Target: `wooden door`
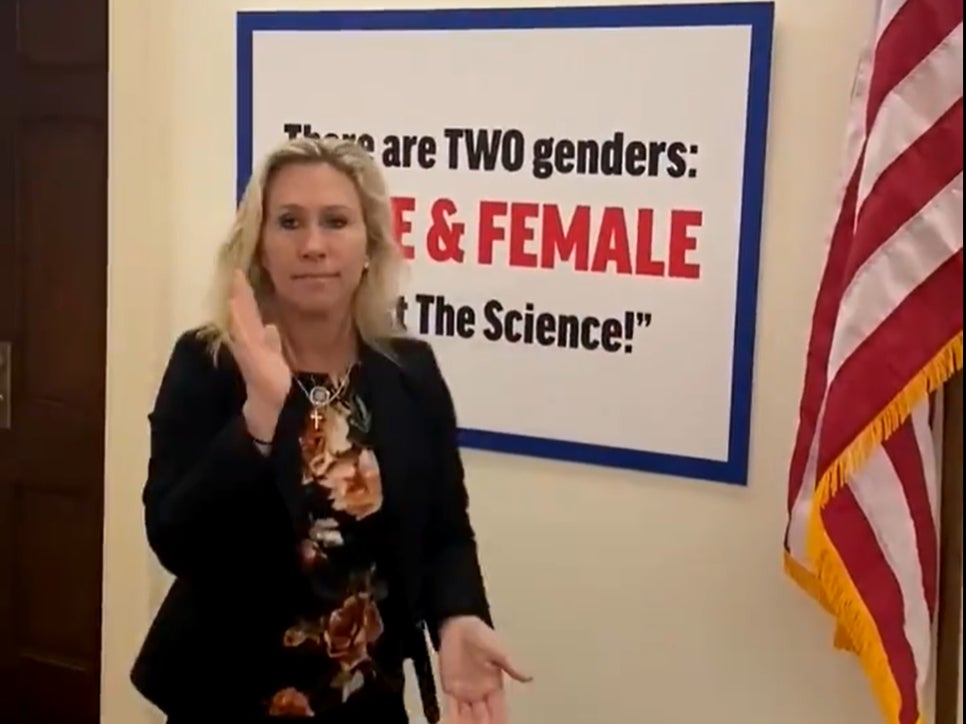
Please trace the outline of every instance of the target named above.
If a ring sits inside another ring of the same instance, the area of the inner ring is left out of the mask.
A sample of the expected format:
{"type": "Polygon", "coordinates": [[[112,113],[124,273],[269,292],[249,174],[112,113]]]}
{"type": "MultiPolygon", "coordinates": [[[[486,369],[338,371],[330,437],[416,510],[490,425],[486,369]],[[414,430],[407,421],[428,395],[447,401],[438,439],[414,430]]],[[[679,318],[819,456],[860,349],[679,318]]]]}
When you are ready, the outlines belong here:
{"type": "Polygon", "coordinates": [[[103,500],[107,237],[107,0],[0,0],[0,342],[10,342],[11,395],[2,404],[10,404],[10,425],[0,430],[0,722],[15,724],[95,724],[99,716],[100,633],[103,500]]]}

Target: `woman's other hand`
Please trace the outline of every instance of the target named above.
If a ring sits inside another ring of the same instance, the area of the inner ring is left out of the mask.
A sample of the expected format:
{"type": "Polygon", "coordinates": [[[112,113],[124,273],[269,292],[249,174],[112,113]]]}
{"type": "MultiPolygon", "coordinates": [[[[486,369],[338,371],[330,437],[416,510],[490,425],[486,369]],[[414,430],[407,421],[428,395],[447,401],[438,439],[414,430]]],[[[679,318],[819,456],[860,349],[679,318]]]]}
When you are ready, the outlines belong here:
{"type": "Polygon", "coordinates": [[[269,442],[273,437],[279,414],[291,387],[291,371],[285,359],[278,328],[271,324],[264,324],[251,286],[245,274],[236,269],[229,300],[229,346],[246,384],[247,397],[243,412],[250,432],[255,439],[269,442]]]}
{"type": "Polygon", "coordinates": [[[448,724],[509,724],[503,682],[504,673],[517,681],[525,683],[532,679],[513,667],[494,630],[479,618],[470,615],[447,620],[442,627],[439,655],[440,678],[446,698],[444,722],[448,724]]]}

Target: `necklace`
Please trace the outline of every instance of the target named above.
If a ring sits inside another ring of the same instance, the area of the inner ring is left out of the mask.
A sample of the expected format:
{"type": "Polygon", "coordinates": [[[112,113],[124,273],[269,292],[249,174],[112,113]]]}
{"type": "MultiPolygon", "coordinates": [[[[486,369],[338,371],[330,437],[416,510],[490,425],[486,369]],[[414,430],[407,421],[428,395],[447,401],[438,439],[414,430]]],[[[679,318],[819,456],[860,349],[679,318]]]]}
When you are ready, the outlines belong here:
{"type": "Polygon", "coordinates": [[[313,408],[311,417],[315,431],[319,431],[323,418],[322,411],[340,398],[348,386],[350,375],[346,374],[340,380],[337,386],[332,390],[327,386],[316,381],[314,376],[310,376],[313,386],[308,390],[298,376],[294,376],[295,381],[306,396],[313,408]]]}

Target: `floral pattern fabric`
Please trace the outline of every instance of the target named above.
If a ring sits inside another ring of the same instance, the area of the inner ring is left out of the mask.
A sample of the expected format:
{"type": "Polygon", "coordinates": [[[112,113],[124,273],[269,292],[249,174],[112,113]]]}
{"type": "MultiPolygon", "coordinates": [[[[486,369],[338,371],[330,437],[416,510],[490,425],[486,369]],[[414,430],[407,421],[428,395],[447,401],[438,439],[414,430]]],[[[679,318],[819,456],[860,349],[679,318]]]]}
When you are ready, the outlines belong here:
{"type": "Polygon", "coordinates": [[[347,701],[381,673],[375,655],[376,646],[386,631],[379,605],[386,593],[371,551],[369,532],[383,504],[382,483],[378,461],[367,443],[372,421],[363,399],[350,388],[347,378],[328,386],[330,390],[349,389],[323,408],[313,408],[307,416],[301,438],[302,484],[308,515],[305,538],[298,544],[299,561],[315,596],[281,637],[282,655],[294,681],[276,691],[266,706],[270,717],[308,718],[347,701]]]}

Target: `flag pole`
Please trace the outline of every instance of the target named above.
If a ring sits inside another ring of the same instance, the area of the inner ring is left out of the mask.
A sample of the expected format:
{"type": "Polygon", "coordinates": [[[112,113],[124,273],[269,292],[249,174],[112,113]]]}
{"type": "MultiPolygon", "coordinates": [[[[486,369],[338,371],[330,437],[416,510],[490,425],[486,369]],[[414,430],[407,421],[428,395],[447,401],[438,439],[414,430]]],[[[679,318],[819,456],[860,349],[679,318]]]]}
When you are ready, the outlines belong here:
{"type": "Polygon", "coordinates": [[[959,665],[962,605],[963,529],[963,373],[960,371],[946,383],[943,394],[943,434],[942,453],[939,572],[935,708],[935,724],[954,724],[958,721],[959,695],[959,665]]]}

